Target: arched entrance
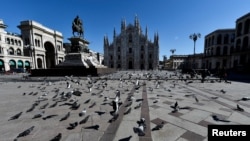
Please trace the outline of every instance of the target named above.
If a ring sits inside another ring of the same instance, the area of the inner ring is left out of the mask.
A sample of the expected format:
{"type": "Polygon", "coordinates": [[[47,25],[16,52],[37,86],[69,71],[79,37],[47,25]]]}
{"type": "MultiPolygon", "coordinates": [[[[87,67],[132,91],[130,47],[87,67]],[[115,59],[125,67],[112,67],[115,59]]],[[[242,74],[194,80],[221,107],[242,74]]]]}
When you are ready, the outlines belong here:
{"type": "Polygon", "coordinates": [[[14,60],[10,60],[9,62],[10,70],[16,69],[16,62],[14,60]]]}
{"type": "Polygon", "coordinates": [[[133,69],[133,63],[130,59],[128,66],[128,69],[133,69]]]}
{"type": "Polygon", "coordinates": [[[4,65],[4,61],[2,60],[0,60],[0,71],[5,71],[4,65]]]}
{"type": "Polygon", "coordinates": [[[55,67],[55,49],[52,43],[48,42],[47,42],[43,45],[45,46],[46,54],[45,53],[46,57],[46,68],[51,68],[55,67]]]}
{"type": "Polygon", "coordinates": [[[19,60],[18,61],[18,68],[23,68],[23,61],[19,60]]]}
{"type": "Polygon", "coordinates": [[[42,66],[42,59],[38,58],[37,61],[38,68],[40,68],[41,70],[42,66]]]}

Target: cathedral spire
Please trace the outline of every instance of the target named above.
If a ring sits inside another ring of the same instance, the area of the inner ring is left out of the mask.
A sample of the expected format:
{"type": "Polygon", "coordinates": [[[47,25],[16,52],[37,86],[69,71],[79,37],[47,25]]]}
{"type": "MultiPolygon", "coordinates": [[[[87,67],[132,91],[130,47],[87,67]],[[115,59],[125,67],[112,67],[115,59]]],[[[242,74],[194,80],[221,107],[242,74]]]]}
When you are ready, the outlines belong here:
{"type": "Polygon", "coordinates": [[[108,46],[109,44],[107,35],[105,35],[104,38],[104,46],[108,46]]]}
{"type": "Polygon", "coordinates": [[[113,36],[114,40],[116,36],[116,31],[114,27],[113,36]]]}
{"type": "Polygon", "coordinates": [[[146,25],[145,34],[146,38],[148,38],[148,27],[146,25]]]}
{"type": "Polygon", "coordinates": [[[135,15],[134,26],[138,28],[139,28],[140,24],[139,26],[139,20],[137,15],[135,15]]]}
{"type": "Polygon", "coordinates": [[[121,31],[125,30],[126,28],[126,23],[125,19],[122,19],[121,26],[121,31]]]}

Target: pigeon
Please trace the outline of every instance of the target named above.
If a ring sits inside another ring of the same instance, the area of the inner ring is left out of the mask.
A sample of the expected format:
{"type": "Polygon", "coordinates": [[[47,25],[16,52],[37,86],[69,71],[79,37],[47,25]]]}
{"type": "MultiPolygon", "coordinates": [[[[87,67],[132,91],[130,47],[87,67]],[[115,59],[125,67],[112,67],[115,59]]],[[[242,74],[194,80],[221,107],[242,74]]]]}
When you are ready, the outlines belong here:
{"type": "Polygon", "coordinates": [[[244,97],[239,100],[246,101],[250,100],[250,97],[244,97]]]}
{"type": "Polygon", "coordinates": [[[11,117],[10,118],[8,121],[10,120],[14,120],[19,118],[21,116],[22,112],[19,112],[19,113],[11,117]]]}
{"type": "Polygon", "coordinates": [[[81,105],[76,103],[78,102],[74,102],[71,106],[70,109],[75,110],[77,110],[80,106],[81,105]]]}
{"type": "Polygon", "coordinates": [[[35,105],[33,104],[31,108],[26,111],[26,112],[30,112],[34,110],[35,109],[35,105]]]}
{"type": "Polygon", "coordinates": [[[66,86],[68,89],[71,88],[71,84],[68,82],[67,81],[67,86],[66,86]]]}
{"type": "Polygon", "coordinates": [[[58,135],[57,135],[52,139],[49,141],[60,141],[62,137],[62,133],[58,133],[58,135]]]}
{"type": "Polygon", "coordinates": [[[199,100],[196,96],[193,96],[198,104],[199,100]]]}
{"type": "Polygon", "coordinates": [[[82,92],[78,91],[74,91],[72,94],[76,96],[81,96],[82,92]]]}
{"type": "Polygon", "coordinates": [[[224,94],[226,93],[226,91],[222,89],[219,91],[224,94]]]}
{"type": "Polygon", "coordinates": [[[78,123],[80,124],[85,124],[88,120],[90,116],[89,114],[88,116],[87,116],[82,120],[78,123]]]}
{"type": "Polygon", "coordinates": [[[20,133],[19,134],[16,138],[23,137],[29,135],[33,130],[35,126],[33,126],[20,133]]]}
{"type": "Polygon", "coordinates": [[[226,122],[230,122],[230,121],[218,118],[216,115],[212,115],[212,118],[216,121],[226,122]]]}
{"type": "Polygon", "coordinates": [[[124,106],[127,107],[131,106],[133,102],[132,101],[130,102],[126,105],[124,106]]]}
{"type": "Polygon", "coordinates": [[[106,112],[99,111],[95,111],[95,113],[96,113],[100,116],[106,113],[106,112]]]}
{"type": "Polygon", "coordinates": [[[119,116],[118,112],[117,114],[116,112],[114,115],[113,113],[113,117],[109,120],[109,124],[110,123],[117,120],[119,116]]]}
{"type": "Polygon", "coordinates": [[[124,115],[126,115],[130,113],[131,111],[131,107],[126,111],[125,110],[124,115]]]}
{"type": "Polygon", "coordinates": [[[136,109],[137,109],[141,107],[141,103],[138,104],[138,105],[133,108],[136,109]]]}
{"type": "Polygon", "coordinates": [[[89,108],[93,108],[96,104],[96,102],[93,102],[95,103],[91,103],[93,104],[89,106],[89,108]]]}
{"type": "Polygon", "coordinates": [[[162,127],[163,129],[163,127],[165,123],[162,121],[161,123],[155,126],[152,130],[153,131],[160,130],[162,127]]]}
{"type": "Polygon", "coordinates": [[[237,110],[243,112],[244,110],[245,109],[241,108],[237,103],[237,110]]]}
{"type": "Polygon", "coordinates": [[[68,112],[64,117],[60,119],[60,121],[67,120],[70,115],[70,112],[68,112]]]}
{"type": "Polygon", "coordinates": [[[39,118],[43,116],[45,112],[46,111],[42,111],[41,113],[34,115],[35,116],[31,119],[39,118]]]}
{"type": "Polygon", "coordinates": [[[138,127],[134,127],[133,129],[135,133],[136,133],[140,136],[144,136],[145,134],[145,127],[146,129],[145,119],[143,118],[141,118],[141,120],[137,122],[139,126],[138,127]]]}
{"type": "Polygon", "coordinates": [[[91,99],[89,99],[85,101],[84,104],[85,104],[89,103],[91,99]]]}
{"type": "Polygon", "coordinates": [[[78,124],[78,122],[76,122],[68,124],[71,126],[67,127],[68,130],[71,130],[75,128],[78,124]]]}
{"type": "Polygon", "coordinates": [[[49,108],[52,108],[56,106],[58,102],[56,101],[55,103],[49,106],[49,108]]]}
{"type": "Polygon", "coordinates": [[[173,113],[177,112],[180,108],[178,105],[178,104],[177,100],[174,105],[175,106],[169,106],[174,109],[172,112],[173,113]]]}
{"type": "Polygon", "coordinates": [[[45,117],[43,117],[43,121],[44,120],[54,117],[59,115],[53,114],[55,115],[49,115],[45,117]]]}
{"type": "Polygon", "coordinates": [[[117,140],[119,141],[128,141],[132,138],[131,134],[130,136],[117,140]]]}
{"type": "Polygon", "coordinates": [[[100,126],[98,125],[93,125],[95,126],[90,126],[83,128],[86,129],[91,129],[98,130],[100,126]]]}
{"type": "Polygon", "coordinates": [[[153,103],[158,103],[158,100],[154,100],[156,101],[153,101],[153,103]]]}
{"type": "Polygon", "coordinates": [[[80,117],[85,115],[86,113],[86,109],[84,108],[79,114],[80,117]]]}

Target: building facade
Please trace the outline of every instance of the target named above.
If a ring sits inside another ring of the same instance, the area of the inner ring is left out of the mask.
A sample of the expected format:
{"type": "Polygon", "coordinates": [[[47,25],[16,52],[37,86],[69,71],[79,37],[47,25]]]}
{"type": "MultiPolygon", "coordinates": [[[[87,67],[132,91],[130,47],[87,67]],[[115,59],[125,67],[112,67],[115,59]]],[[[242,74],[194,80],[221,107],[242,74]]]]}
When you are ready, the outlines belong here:
{"type": "Polygon", "coordinates": [[[64,60],[65,55],[63,45],[63,38],[62,33],[48,28],[34,21],[21,21],[18,27],[21,31],[21,35],[6,32],[5,29],[8,26],[4,24],[3,20],[0,20],[0,70],[5,71],[20,69],[26,70],[31,69],[44,69],[53,67],[64,60]]]}
{"type": "Polygon", "coordinates": [[[139,21],[140,20],[136,17],[135,16],[134,23],[135,24],[128,24],[127,26],[125,20],[122,20],[121,25],[121,33],[118,35],[116,35],[116,31],[114,28],[113,40],[112,44],[111,42],[110,44],[107,36],[104,37],[104,65],[110,68],[114,68],[124,70],[130,69],[137,70],[151,70],[156,69],[158,68],[159,60],[159,37],[157,32],[154,36],[154,40],[152,43],[148,37],[147,26],[145,30],[145,34],[143,34],[139,21]]]}
{"type": "Polygon", "coordinates": [[[235,42],[234,49],[232,55],[232,59],[233,65],[234,67],[238,67],[240,66],[250,71],[250,13],[249,13],[247,14],[246,14],[236,20],[236,29],[235,34],[236,34],[235,38],[235,42]]]}
{"type": "Polygon", "coordinates": [[[224,68],[232,68],[233,64],[232,58],[232,54],[234,50],[235,34],[235,29],[218,29],[205,36],[204,51],[204,58],[203,63],[205,68],[212,70],[216,70],[224,68]]]}
{"type": "Polygon", "coordinates": [[[32,66],[31,62],[32,62],[30,57],[24,55],[23,41],[20,35],[14,33],[10,33],[5,31],[5,28],[7,28],[7,25],[4,24],[3,20],[0,20],[0,71],[4,71],[3,72],[15,69],[19,69],[22,70],[26,69],[30,69],[32,66]]]}
{"type": "Polygon", "coordinates": [[[32,59],[33,69],[43,69],[52,68],[64,60],[65,52],[63,46],[63,37],[62,33],[59,32],[48,28],[39,23],[34,21],[29,20],[27,21],[21,21],[19,26],[18,27],[21,31],[22,39],[25,47],[24,50],[25,54],[24,55],[30,56],[32,59]]]}

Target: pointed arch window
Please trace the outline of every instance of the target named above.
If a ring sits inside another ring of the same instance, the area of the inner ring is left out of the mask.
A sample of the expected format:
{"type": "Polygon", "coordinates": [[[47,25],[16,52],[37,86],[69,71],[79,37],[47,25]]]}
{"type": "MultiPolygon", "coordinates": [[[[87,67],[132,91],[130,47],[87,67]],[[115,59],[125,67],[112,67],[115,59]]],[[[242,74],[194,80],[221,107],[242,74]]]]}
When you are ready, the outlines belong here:
{"type": "Polygon", "coordinates": [[[130,32],[129,37],[129,43],[132,43],[132,34],[130,32]]]}

